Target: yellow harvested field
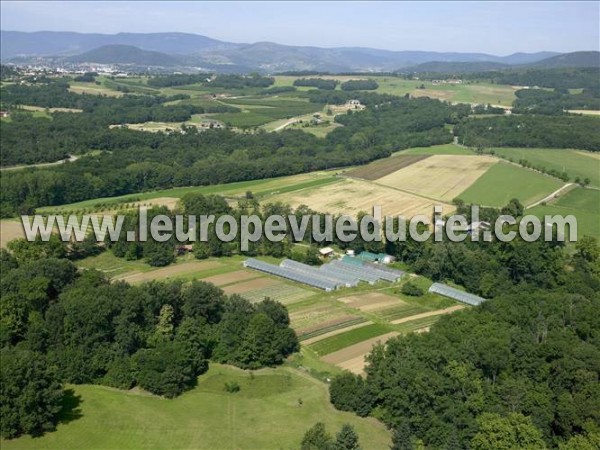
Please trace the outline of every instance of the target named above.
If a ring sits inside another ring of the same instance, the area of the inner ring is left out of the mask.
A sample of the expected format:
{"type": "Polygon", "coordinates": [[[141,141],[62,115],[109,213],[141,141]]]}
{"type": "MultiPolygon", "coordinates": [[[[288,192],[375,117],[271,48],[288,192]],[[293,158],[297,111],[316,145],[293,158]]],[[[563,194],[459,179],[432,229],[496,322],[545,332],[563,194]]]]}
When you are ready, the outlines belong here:
{"type": "Polygon", "coordinates": [[[568,110],[569,113],[587,115],[600,116],[600,111],[598,110],[568,110]]]}
{"type": "Polygon", "coordinates": [[[346,297],[338,298],[338,300],[350,307],[359,309],[364,312],[368,312],[396,306],[400,306],[406,304],[400,299],[391,295],[375,292],[366,294],[346,297]]]}
{"type": "Polygon", "coordinates": [[[195,261],[172,265],[167,267],[149,271],[147,272],[139,272],[129,273],[115,278],[114,280],[121,281],[125,281],[132,284],[155,280],[162,280],[179,276],[213,269],[222,266],[223,264],[216,261],[195,261]]]}
{"type": "Polygon", "coordinates": [[[276,285],[283,285],[283,283],[279,281],[269,278],[259,278],[253,280],[235,284],[229,285],[224,287],[223,290],[227,295],[237,294],[241,294],[255,290],[257,290],[276,285]]]}
{"type": "Polygon", "coordinates": [[[379,342],[384,343],[389,339],[400,334],[397,332],[392,332],[369,339],[329,354],[321,358],[325,362],[336,365],[341,368],[352,372],[356,374],[361,374],[364,372],[365,362],[364,358],[371,350],[374,345],[379,342]]]}
{"type": "Polygon", "coordinates": [[[416,194],[449,202],[455,198],[472,184],[499,160],[486,154],[482,156],[468,155],[433,155],[432,157],[419,161],[407,167],[378,179],[376,183],[395,188],[405,190],[416,194]]]}
{"type": "Polygon", "coordinates": [[[302,345],[306,345],[307,346],[323,339],[327,338],[359,328],[369,325],[373,324],[372,320],[364,322],[353,325],[343,328],[331,331],[302,341],[302,345]]]}
{"type": "Polygon", "coordinates": [[[203,278],[202,281],[211,283],[217,286],[222,286],[239,282],[261,277],[259,273],[246,270],[241,270],[218,275],[210,276],[212,277],[203,278]]]}
{"type": "Polygon", "coordinates": [[[67,89],[71,92],[79,94],[83,94],[100,95],[114,97],[120,97],[124,95],[122,92],[117,91],[103,87],[95,85],[84,86],[80,85],[72,85],[67,89]]]}
{"type": "Polygon", "coordinates": [[[0,247],[5,248],[10,241],[21,238],[25,238],[23,227],[21,221],[13,220],[2,220],[0,223],[0,247]]]}
{"type": "Polygon", "coordinates": [[[439,310],[431,311],[410,316],[395,320],[390,323],[394,324],[399,324],[411,321],[439,315],[443,315],[451,313],[465,308],[465,305],[456,305],[451,307],[439,310]]]}
{"type": "MultiPolygon", "coordinates": [[[[339,182],[319,187],[301,190],[274,196],[269,200],[289,203],[294,209],[303,204],[318,212],[340,215],[356,216],[361,211],[373,213],[373,206],[378,205],[382,207],[382,215],[387,216],[393,216],[402,215],[408,218],[418,214],[432,215],[433,206],[440,202],[421,197],[389,187],[376,184],[368,181],[351,179],[345,179],[339,182]]],[[[449,204],[444,204],[444,212],[452,212],[455,208],[449,204]]],[[[403,170],[412,170],[417,163],[403,170]]],[[[433,159],[429,158],[423,161],[433,159]]]]}

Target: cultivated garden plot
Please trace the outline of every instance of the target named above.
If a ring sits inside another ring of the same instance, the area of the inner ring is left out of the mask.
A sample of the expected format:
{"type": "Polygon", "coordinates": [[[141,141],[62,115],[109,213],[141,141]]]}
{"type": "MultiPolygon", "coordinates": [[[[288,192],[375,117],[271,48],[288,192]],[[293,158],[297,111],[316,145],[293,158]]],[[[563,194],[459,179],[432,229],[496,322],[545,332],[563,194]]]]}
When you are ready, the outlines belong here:
{"type": "Polygon", "coordinates": [[[332,352],[322,358],[325,362],[336,365],[342,368],[358,374],[363,373],[365,364],[364,358],[371,350],[374,345],[378,343],[384,343],[389,339],[400,334],[397,332],[390,332],[375,337],[364,340],[356,344],[350,345],[340,350],[332,352]]]}
{"type": "Polygon", "coordinates": [[[337,300],[352,308],[356,308],[363,312],[371,312],[395,306],[401,307],[407,304],[397,297],[379,292],[372,292],[365,294],[338,298],[337,300]]]}
{"type": "Polygon", "coordinates": [[[260,274],[252,271],[244,270],[240,270],[236,271],[212,276],[202,279],[202,281],[210,283],[220,287],[221,286],[229,285],[256,278],[260,278],[260,274]]]}

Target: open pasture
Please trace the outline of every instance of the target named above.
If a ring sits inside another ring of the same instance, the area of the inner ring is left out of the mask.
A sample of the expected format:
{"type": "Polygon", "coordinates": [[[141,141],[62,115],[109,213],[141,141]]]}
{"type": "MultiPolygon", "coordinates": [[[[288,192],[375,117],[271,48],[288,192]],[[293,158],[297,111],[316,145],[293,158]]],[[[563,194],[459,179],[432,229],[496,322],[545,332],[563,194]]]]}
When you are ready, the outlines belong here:
{"type": "Polygon", "coordinates": [[[135,272],[116,277],[115,280],[121,281],[125,281],[131,284],[141,283],[147,281],[173,279],[184,276],[221,267],[223,264],[215,260],[209,261],[191,261],[173,265],[158,269],[151,270],[141,273],[135,272]]]}
{"type": "MultiPolygon", "coordinates": [[[[425,198],[389,187],[380,185],[366,181],[346,178],[339,182],[316,188],[304,189],[281,195],[272,196],[272,201],[281,201],[289,204],[295,208],[304,204],[316,211],[333,214],[355,216],[361,211],[372,212],[373,206],[377,205],[381,206],[383,215],[403,215],[407,217],[411,217],[417,214],[432,214],[433,206],[439,202],[425,198]]],[[[443,210],[450,212],[454,208],[449,204],[443,210]]]]}
{"type": "Polygon", "coordinates": [[[499,162],[492,167],[459,196],[463,200],[467,203],[472,203],[486,206],[499,207],[506,205],[513,198],[517,198],[526,206],[545,197],[560,188],[564,183],[557,179],[516,165],[503,162],[499,162]]]}
{"type": "Polygon", "coordinates": [[[423,159],[409,166],[377,179],[377,183],[426,197],[450,202],[471,185],[492,166],[497,163],[496,159],[488,156],[454,155],[434,155],[428,158],[423,159]]]}
{"type": "Polygon", "coordinates": [[[523,159],[528,161],[534,165],[543,167],[547,170],[554,170],[560,172],[566,172],[572,180],[579,177],[581,181],[588,178],[591,186],[600,187],[600,152],[589,152],[565,149],[513,148],[495,148],[494,151],[499,155],[506,159],[510,158],[514,161],[518,161],[523,159]]]}
{"type": "Polygon", "coordinates": [[[578,234],[578,239],[582,236],[587,235],[600,239],[600,222],[597,217],[600,217],[600,190],[577,188],[572,190],[555,200],[545,205],[539,205],[526,211],[528,214],[532,214],[541,218],[545,215],[573,215],[577,218],[578,234]]]}
{"type": "Polygon", "coordinates": [[[94,95],[100,95],[114,97],[120,97],[124,95],[124,93],[103,85],[102,84],[98,85],[94,83],[78,82],[69,82],[69,91],[75,93],[79,94],[94,95]]]}
{"type": "Polygon", "coordinates": [[[368,180],[375,180],[401,169],[409,166],[428,157],[428,155],[399,155],[374,161],[364,166],[360,166],[345,173],[346,176],[368,180]]]}
{"type": "Polygon", "coordinates": [[[451,102],[465,103],[488,104],[503,106],[511,106],[513,101],[516,99],[514,93],[517,89],[511,86],[476,82],[472,83],[458,84],[434,84],[430,81],[424,80],[407,80],[399,78],[386,76],[381,76],[377,77],[369,77],[374,79],[378,82],[379,86],[377,93],[396,95],[402,96],[408,93],[414,96],[425,96],[451,102]],[[419,89],[423,84],[426,89],[419,89]]]}
{"type": "Polygon", "coordinates": [[[71,391],[69,399],[76,406],[63,410],[57,430],[37,438],[26,437],[2,441],[2,448],[8,450],[34,450],[89,449],[121,450],[146,448],[151,449],[207,450],[220,449],[259,449],[270,450],[299,448],[304,432],[319,421],[324,422],[330,432],[338,432],[343,423],[350,423],[355,428],[364,449],[383,450],[389,448],[390,434],[383,424],[372,418],[360,418],[353,413],[337,411],[330,405],[327,385],[309,376],[304,372],[286,367],[249,372],[228,366],[211,363],[209,371],[199,377],[197,387],[174,399],[165,399],[135,390],[124,391],[97,385],[85,385],[67,386],[71,391]],[[224,392],[223,385],[234,382],[240,386],[240,391],[234,394],[224,392]]]}

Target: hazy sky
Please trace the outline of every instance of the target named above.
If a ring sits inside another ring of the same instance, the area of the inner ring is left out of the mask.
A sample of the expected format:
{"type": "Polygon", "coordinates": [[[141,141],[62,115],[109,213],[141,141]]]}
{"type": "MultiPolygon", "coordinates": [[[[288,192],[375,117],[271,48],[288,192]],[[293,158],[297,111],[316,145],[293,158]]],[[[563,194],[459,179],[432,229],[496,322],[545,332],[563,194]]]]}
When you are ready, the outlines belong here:
{"type": "Polygon", "coordinates": [[[565,52],[579,50],[598,50],[600,45],[600,2],[373,2],[147,2],[137,1],[87,2],[11,1],[1,0],[1,26],[3,30],[30,31],[52,30],[105,33],[130,32],[166,32],[173,31],[194,33],[232,42],[247,42],[270,41],[284,44],[328,47],[343,46],[360,46],[396,50],[415,50],[481,52],[502,55],[520,51],[527,52],[546,50],[565,52]]]}

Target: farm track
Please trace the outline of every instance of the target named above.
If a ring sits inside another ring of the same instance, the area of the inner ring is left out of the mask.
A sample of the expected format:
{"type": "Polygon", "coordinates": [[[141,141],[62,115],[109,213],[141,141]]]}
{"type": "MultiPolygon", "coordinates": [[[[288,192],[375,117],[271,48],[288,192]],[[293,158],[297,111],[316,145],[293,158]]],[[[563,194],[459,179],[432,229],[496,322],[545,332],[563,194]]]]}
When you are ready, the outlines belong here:
{"type": "Polygon", "coordinates": [[[544,198],[533,203],[525,207],[528,209],[528,208],[532,208],[541,204],[545,202],[547,202],[553,199],[558,195],[564,191],[572,186],[574,186],[574,183],[567,183],[555,191],[544,198]]]}

